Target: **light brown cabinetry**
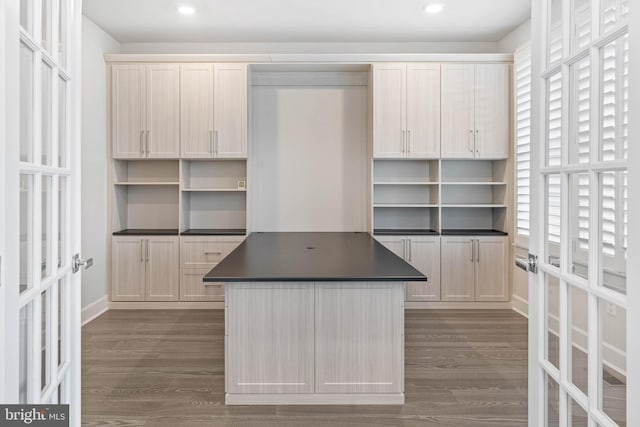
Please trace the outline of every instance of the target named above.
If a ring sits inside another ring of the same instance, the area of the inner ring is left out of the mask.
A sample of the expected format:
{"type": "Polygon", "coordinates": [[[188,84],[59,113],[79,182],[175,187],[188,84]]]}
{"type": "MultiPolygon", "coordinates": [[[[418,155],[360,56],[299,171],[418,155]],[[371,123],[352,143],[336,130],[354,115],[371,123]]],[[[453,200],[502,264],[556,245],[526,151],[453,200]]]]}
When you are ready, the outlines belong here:
{"type": "Polygon", "coordinates": [[[474,301],[497,302],[509,300],[507,257],[508,253],[508,238],[504,236],[441,236],[441,261],[442,301],[474,301]]]}
{"type": "Polygon", "coordinates": [[[112,301],[177,301],[179,280],[178,257],[178,236],[113,236],[112,241],[112,301]]]}
{"type": "Polygon", "coordinates": [[[123,159],[152,158],[178,158],[180,142],[180,117],[179,64],[117,64],[112,66],[111,116],[113,157],[123,159]]]}
{"type": "Polygon", "coordinates": [[[245,236],[181,236],[181,260],[180,301],[224,301],[224,284],[213,282],[204,283],[202,279],[204,275],[214,267],[242,242],[245,236]]]}

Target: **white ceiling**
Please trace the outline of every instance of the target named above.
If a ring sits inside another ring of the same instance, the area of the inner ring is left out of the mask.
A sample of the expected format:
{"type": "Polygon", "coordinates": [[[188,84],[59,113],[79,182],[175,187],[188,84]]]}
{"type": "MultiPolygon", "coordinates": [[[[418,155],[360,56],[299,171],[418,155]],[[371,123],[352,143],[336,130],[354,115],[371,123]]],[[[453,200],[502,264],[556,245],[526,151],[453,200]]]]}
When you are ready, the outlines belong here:
{"type": "Polygon", "coordinates": [[[497,41],[527,19],[530,13],[530,0],[84,0],[84,14],[120,42],[422,42],[497,41]],[[438,1],[444,4],[444,11],[432,16],[424,12],[425,5],[438,1]],[[177,10],[178,5],[190,5],[196,8],[196,14],[189,16],[180,15],[177,10]]]}

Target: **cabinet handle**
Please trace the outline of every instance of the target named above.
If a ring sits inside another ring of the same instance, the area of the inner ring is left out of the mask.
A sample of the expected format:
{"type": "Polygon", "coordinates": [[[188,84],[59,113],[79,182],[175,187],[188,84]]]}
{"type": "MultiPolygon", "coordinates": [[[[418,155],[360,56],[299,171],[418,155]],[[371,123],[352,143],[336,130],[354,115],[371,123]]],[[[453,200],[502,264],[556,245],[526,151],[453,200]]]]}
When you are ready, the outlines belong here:
{"type": "Polygon", "coordinates": [[[147,238],[146,243],[146,261],[148,264],[149,260],[149,241],[147,238]]]}
{"type": "Polygon", "coordinates": [[[408,257],[408,261],[411,262],[412,260],[412,252],[411,239],[407,239],[408,257]]]}
{"type": "Polygon", "coordinates": [[[144,154],[144,130],[141,130],[140,133],[140,153],[143,154],[144,154]]]}
{"type": "Polygon", "coordinates": [[[218,153],[218,146],[219,142],[218,137],[218,130],[215,130],[214,133],[214,154],[217,155],[218,153]]]}
{"type": "Polygon", "coordinates": [[[149,140],[150,132],[148,129],[146,132],[146,151],[147,157],[149,154],[149,140]]]}
{"type": "Polygon", "coordinates": [[[212,157],[214,154],[214,143],[213,130],[210,130],[209,133],[209,137],[210,153],[212,157]]]}
{"type": "Polygon", "coordinates": [[[406,239],[402,239],[402,258],[405,259],[406,259],[406,239]]]}
{"type": "Polygon", "coordinates": [[[409,155],[411,152],[411,130],[407,130],[407,151],[409,155]]]}
{"type": "Polygon", "coordinates": [[[406,151],[406,130],[402,130],[402,153],[404,154],[406,151]]]}
{"type": "Polygon", "coordinates": [[[475,152],[477,153],[479,152],[478,145],[479,134],[479,130],[476,130],[475,133],[474,144],[475,148],[475,152]]]}
{"type": "Polygon", "coordinates": [[[470,130],[469,145],[470,152],[473,152],[474,150],[474,141],[473,130],[470,130]]]}
{"type": "Polygon", "coordinates": [[[219,251],[205,251],[204,254],[207,255],[221,255],[221,252],[219,251]]]}
{"type": "Polygon", "coordinates": [[[141,245],[140,246],[140,262],[143,263],[144,263],[144,252],[143,254],[144,246],[144,241],[142,238],[140,241],[141,245]]]}
{"type": "Polygon", "coordinates": [[[479,264],[480,260],[480,252],[479,239],[476,239],[477,247],[476,258],[476,260],[479,264]]]}
{"type": "Polygon", "coordinates": [[[472,252],[471,260],[472,264],[474,262],[475,254],[475,248],[474,239],[469,240],[471,241],[472,252]]]}

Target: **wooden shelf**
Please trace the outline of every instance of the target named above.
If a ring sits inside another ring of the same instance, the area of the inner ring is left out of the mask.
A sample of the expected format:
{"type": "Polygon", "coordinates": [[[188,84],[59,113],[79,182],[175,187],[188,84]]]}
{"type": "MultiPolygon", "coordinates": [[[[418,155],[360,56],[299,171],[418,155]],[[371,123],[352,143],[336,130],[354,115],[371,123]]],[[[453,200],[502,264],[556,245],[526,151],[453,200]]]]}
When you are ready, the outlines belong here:
{"type": "Polygon", "coordinates": [[[504,204],[441,204],[442,208],[505,208],[508,207],[504,204]]]}
{"type": "Polygon", "coordinates": [[[436,208],[439,206],[436,204],[405,204],[386,203],[384,204],[374,204],[373,207],[376,208],[436,208]]]}
{"type": "Polygon", "coordinates": [[[475,181],[473,182],[469,181],[461,182],[463,181],[459,182],[442,182],[442,185],[458,185],[463,186],[470,185],[468,186],[474,185],[478,186],[489,185],[493,185],[497,186],[502,185],[507,185],[507,183],[505,182],[494,182],[488,181],[490,182],[475,181]]]}
{"type": "Polygon", "coordinates": [[[179,182],[165,182],[143,181],[138,182],[132,181],[128,181],[130,182],[115,182],[114,185],[129,186],[168,186],[179,185],[179,182]]]}
{"type": "Polygon", "coordinates": [[[224,188],[183,188],[182,191],[187,192],[246,192],[246,189],[224,188]]]}
{"type": "Polygon", "coordinates": [[[415,181],[417,182],[405,181],[403,182],[375,182],[372,184],[377,185],[399,185],[397,186],[404,185],[417,185],[415,186],[424,185],[438,185],[438,182],[432,182],[428,181],[422,182],[415,181]]]}

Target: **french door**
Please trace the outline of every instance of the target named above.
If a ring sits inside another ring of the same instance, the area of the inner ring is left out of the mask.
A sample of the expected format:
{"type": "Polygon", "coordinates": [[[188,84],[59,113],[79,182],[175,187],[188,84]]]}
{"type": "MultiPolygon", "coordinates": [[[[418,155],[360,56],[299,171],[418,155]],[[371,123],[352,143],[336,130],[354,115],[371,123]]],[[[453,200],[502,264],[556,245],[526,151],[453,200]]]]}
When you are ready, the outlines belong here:
{"type": "Polygon", "coordinates": [[[1,4],[4,21],[1,31],[4,94],[2,114],[5,125],[1,178],[4,214],[2,244],[2,287],[0,293],[2,365],[0,391],[0,401],[4,403],[42,404],[69,403],[71,425],[80,425],[80,278],[72,270],[72,255],[79,252],[79,175],[79,71],[81,0],[3,0],[1,4]]]}
{"type": "MultiPolygon", "coordinates": [[[[627,406],[640,404],[631,400],[628,391],[637,392],[639,378],[628,375],[629,360],[627,350],[638,346],[640,333],[628,333],[632,325],[627,314],[635,297],[637,284],[627,280],[629,241],[629,166],[640,161],[635,151],[629,149],[629,78],[638,78],[629,73],[629,2],[625,0],[541,0],[532,2],[532,52],[533,118],[531,223],[530,252],[538,256],[537,273],[529,273],[530,324],[529,329],[529,419],[532,426],[565,426],[606,427],[640,425],[640,419],[630,420],[627,406]]],[[[635,242],[640,240],[636,231],[635,242]]]]}

